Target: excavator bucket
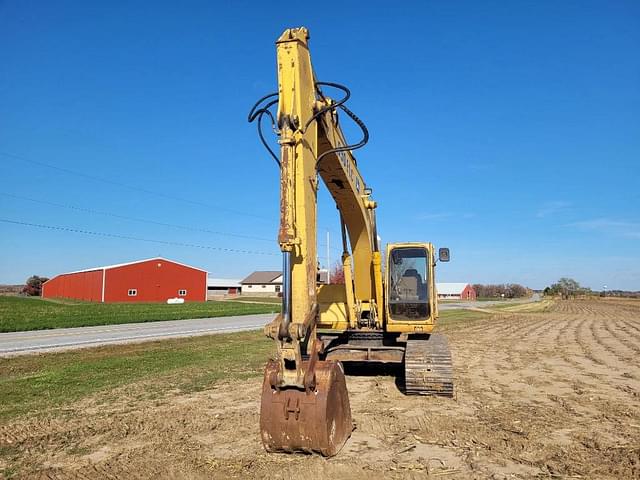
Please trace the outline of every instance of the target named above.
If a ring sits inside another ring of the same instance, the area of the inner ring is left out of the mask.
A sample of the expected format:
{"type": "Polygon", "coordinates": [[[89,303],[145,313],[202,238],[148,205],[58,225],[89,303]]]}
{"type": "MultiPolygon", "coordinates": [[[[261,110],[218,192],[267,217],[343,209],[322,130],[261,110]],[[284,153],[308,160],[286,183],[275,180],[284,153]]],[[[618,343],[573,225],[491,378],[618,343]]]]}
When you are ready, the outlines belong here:
{"type": "MultiPolygon", "coordinates": [[[[262,394],[260,418],[261,439],[267,452],[316,452],[326,456],[333,456],[339,452],[353,430],[350,407],[344,372],[341,363],[334,361],[317,361],[314,368],[315,374],[314,388],[306,390],[291,388],[278,389],[273,385],[279,366],[277,362],[271,361],[266,365],[262,394]]],[[[303,362],[303,368],[307,367],[308,362],[303,362]]]]}

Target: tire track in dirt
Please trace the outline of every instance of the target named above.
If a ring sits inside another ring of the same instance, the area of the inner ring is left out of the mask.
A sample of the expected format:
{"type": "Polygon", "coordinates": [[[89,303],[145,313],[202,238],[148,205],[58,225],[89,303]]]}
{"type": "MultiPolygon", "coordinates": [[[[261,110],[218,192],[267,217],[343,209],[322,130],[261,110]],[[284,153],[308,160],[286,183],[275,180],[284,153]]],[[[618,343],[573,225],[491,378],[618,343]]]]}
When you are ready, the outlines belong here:
{"type": "Polygon", "coordinates": [[[497,330],[496,335],[500,338],[509,341],[511,344],[516,343],[531,335],[531,333],[542,327],[546,326],[547,322],[545,319],[538,319],[529,317],[525,317],[511,322],[516,325],[503,330],[497,330]]]}
{"type": "Polygon", "coordinates": [[[599,344],[597,335],[591,334],[591,327],[593,320],[584,318],[580,320],[575,320],[571,333],[573,337],[572,347],[578,347],[578,352],[562,351],[560,357],[564,362],[570,364],[582,377],[581,382],[594,387],[594,379],[602,387],[609,391],[621,391],[635,400],[638,396],[638,386],[631,385],[629,379],[625,377],[621,378],[615,375],[621,369],[629,368],[629,364],[624,363],[617,352],[612,353],[606,352],[609,356],[603,356],[601,351],[597,357],[593,352],[599,344]]]}
{"type": "MultiPolygon", "coordinates": [[[[621,360],[626,360],[618,351],[618,349],[614,348],[605,341],[601,326],[601,321],[590,321],[589,326],[589,331],[591,336],[600,348],[606,352],[602,357],[609,359],[604,363],[613,368],[617,367],[621,360]]],[[[607,323],[611,320],[605,320],[607,323]]]]}
{"type": "Polygon", "coordinates": [[[623,320],[622,323],[628,327],[627,333],[634,338],[640,340],[640,327],[638,326],[633,322],[627,320],[623,320]]]}
{"type": "Polygon", "coordinates": [[[556,356],[555,370],[563,373],[559,380],[563,384],[569,384],[576,394],[581,395],[587,391],[594,392],[605,389],[609,392],[617,390],[617,386],[606,380],[607,376],[599,370],[599,365],[586,357],[583,351],[578,346],[578,326],[584,321],[579,317],[566,320],[561,328],[562,336],[556,335],[554,339],[553,346],[556,356]]]}
{"type": "Polygon", "coordinates": [[[596,350],[600,347],[599,358],[603,359],[603,363],[610,369],[610,376],[614,373],[623,370],[628,367],[637,363],[635,357],[631,354],[625,352],[634,351],[618,339],[615,335],[611,334],[612,330],[609,324],[616,322],[612,320],[591,320],[589,326],[589,330],[593,339],[595,340],[596,350]]]}
{"type": "Polygon", "coordinates": [[[578,324],[584,320],[576,319],[571,319],[567,321],[565,331],[566,335],[564,344],[560,350],[562,353],[562,358],[569,363],[575,368],[583,373],[587,373],[587,369],[583,365],[572,357],[576,356],[569,351],[570,347],[578,345],[578,324]]]}
{"type": "Polygon", "coordinates": [[[564,340],[567,338],[567,332],[570,327],[572,320],[568,319],[561,319],[562,325],[557,331],[553,342],[555,346],[560,347],[566,344],[564,340]]]}
{"type": "Polygon", "coordinates": [[[549,319],[539,327],[534,329],[527,334],[529,335],[533,335],[539,338],[545,338],[548,333],[555,330],[558,330],[558,322],[554,319],[549,319]]]}
{"type": "Polygon", "coordinates": [[[613,322],[603,322],[604,328],[609,335],[609,337],[612,341],[614,349],[621,347],[629,353],[624,356],[624,361],[633,364],[638,364],[638,358],[637,356],[640,352],[640,346],[636,343],[630,341],[626,335],[621,334],[623,331],[621,325],[623,321],[617,321],[613,322]]]}
{"type": "Polygon", "coordinates": [[[518,328],[510,324],[507,324],[508,318],[507,316],[500,314],[495,314],[489,317],[489,323],[481,322],[481,325],[475,325],[471,327],[465,329],[466,332],[472,334],[494,334],[500,331],[505,328],[518,328]]]}
{"type": "Polygon", "coordinates": [[[582,345],[583,349],[589,351],[587,358],[602,367],[600,374],[601,381],[607,385],[625,393],[635,399],[639,398],[638,387],[630,385],[626,378],[622,379],[616,375],[630,366],[629,364],[617,350],[606,346],[601,337],[594,331],[594,323],[602,320],[589,319],[589,331],[591,339],[587,339],[582,345]],[[597,349],[599,345],[605,353],[599,352],[597,356],[593,354],[594,350],[587,346],[589,342],[597,349]]]}
{"type": "MultiPolygon", "coordinates": [[[[0,447],[8,445],[17,453],[12,468],[16,478],[184,478],[224,480],[251,478],[363,478],[529,479],[534,478],[640,478],[640,449],[638,445],[640,418],[640,398],[635,396],[639,380],[622,375],[637,368],[637,356],[633,356],[635,318],[640,318],[640,302],[622,309],[610,301],[560,301],[547,312],[502,315],[446,330],[454,357],[455,398],[406,397],[397,389],[395,378],[383,375],[347,376],[355,430],[341,453],[332,459],[306,455],[274,455],[263,452],[258,433],[260,379],[213,384],[202,392],[182,393],[167,387],[164,395],[150,394],[148,382],[107,391],[38,416],[25,416],[0,425],[0,447]]],[[[0,454],[0,472],[6,460],[0,454]]]]}
{"type": "MultiPolygon", "coordinates": [[[[589,338],[585,333],[589,328],[584,326],[589,320],[583,318],[578,325],[576,331],[576,337],[577,343],[583,353],[585,358],[589,360],[595,364],[599,367],[607,367],[607,364],[602,360],[594,355],[593,350],[590,344],[589,338]]],[[[592,335],[590,339],[595,339],[592,335]]]]}

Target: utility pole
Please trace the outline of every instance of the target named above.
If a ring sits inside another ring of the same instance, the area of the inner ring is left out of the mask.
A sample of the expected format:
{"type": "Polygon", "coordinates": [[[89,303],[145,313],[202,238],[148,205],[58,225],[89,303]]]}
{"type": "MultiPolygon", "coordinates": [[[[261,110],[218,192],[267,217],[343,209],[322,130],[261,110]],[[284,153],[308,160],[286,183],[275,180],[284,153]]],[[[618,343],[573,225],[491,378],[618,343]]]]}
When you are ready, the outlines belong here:
{"type": "Polygon", "coordinates": [[[327,246],[326,244],[327,252],[327,283],[330,284],[331,276],[330,252],[330,234],[328,229],[327,231],[327,246]]]}

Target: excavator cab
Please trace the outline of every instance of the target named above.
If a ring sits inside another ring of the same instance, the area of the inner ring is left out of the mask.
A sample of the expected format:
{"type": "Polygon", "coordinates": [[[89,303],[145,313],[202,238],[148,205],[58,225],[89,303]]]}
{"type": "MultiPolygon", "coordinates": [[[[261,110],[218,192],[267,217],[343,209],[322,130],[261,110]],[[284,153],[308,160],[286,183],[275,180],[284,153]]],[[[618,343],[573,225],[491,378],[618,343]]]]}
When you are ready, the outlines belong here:
{"type": "Polygon", "coordinates": [[[435,262],[433,245],[429,243],[397,243],[387,245],[386,291],[386,308],[387,330],[403,333],[431,333],[437,314],[437,303],[434,276],[434,268],[435,262]]]}
{"type": "Polygon", "coordinates": [[[390,318],[394,320],[427,320],[430,316],[429,292],[430,270],[429,266],[431,257],[430,250],[423,246],[396,246],[390,252],[388,270],[388,282],[389,288],[388,301],[390,318]]]}

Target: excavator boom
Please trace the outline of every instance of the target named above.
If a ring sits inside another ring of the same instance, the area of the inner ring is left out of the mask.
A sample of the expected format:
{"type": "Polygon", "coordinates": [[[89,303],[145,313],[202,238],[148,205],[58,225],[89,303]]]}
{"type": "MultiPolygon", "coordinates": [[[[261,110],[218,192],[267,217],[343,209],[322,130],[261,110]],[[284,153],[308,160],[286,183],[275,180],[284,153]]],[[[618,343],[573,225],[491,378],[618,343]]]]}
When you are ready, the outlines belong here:
{"type": "Polygon", "coordinates": [[[294,451],[317,452],[329,456],[336,454],[352,432],[351,412],[342,365],[336,361],[319,359],[323,347],[316,334],[318,315],[317,292],[317,167],[319,152],[319,112],[324,108],[317,99],[318,92],[308,49],[308,32],[303,29],[288,29],[277,41],[278,83],[278,108],[276,120],[280,149],[278,162],[280,167],[280,222],[278,242],[283,255],[283,302],[281,315],[266,328],[266,334],[274,339],[277,345],[277,356],[265,369],[261,407],[261,434],[264,446],[269,451],[294,451]]]}
{"type": "MultiPolygon", "coordinates": [[[[276,342],[276,357],[266,365],[262,392],[260,425],[263,444],[268,451],[301,451],[335,455],[352,433],[352,420],[342,361],[406,363],[406,393],[450,396],[452,392],[450,355],[444,337],[431,335],[437,315],[437,298],[434,279],[434,249],[430,243],[388,244],[386,278],[383,272],[375,212],[377,205],[357,166],[353,151],[367,144],[368,132],[363,122],[345,106],[351,92],[340,84],[317,81],[311,62],[308,45],[309,35],[305,27],[286,30],[276,42],[278,81],[278,91],[259,100],[249,114],[249,121],[257,121],[260,138],[280,168],[280,221],[277,241],[282,252],[283,284],[281,314],[265,328],[265,334],[276,342]],[[319,285],[317,250],[317,195],[320,179],[330,193],[340,214],[343,249],[344,285],[319,285]],[[339,122],[339,115],[348,117],[362,129],[363,138],[355,144],[347,143],[339,122]],[[278,136],[279,154],[273,151],[264,138],[260,122],[267,117],[278,136]],[[338,89],[342,98],[334,100],[323,93],[325,88],[338,89]],[[277,104],[277,114],[271,111],[277,104]]],[[[443,251],[440,257],[443,262],[449,253],[443,251]]]]}

